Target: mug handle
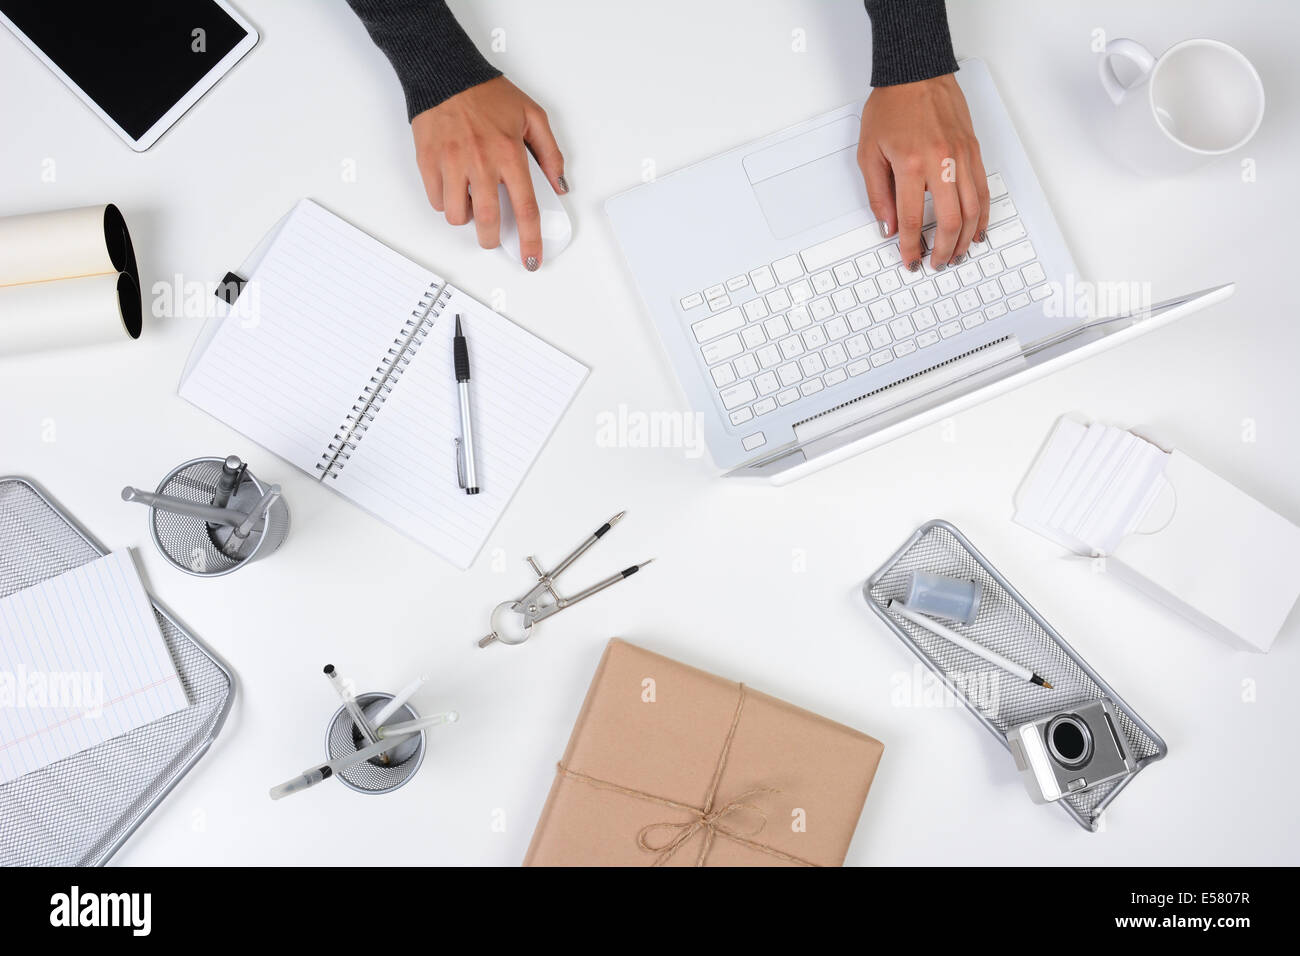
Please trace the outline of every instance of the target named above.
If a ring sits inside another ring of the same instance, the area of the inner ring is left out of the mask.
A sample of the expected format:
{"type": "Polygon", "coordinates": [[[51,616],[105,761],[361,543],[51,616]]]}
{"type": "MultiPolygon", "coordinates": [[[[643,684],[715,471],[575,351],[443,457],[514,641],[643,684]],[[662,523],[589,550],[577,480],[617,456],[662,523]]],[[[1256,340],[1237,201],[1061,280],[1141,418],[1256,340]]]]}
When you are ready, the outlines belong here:
{"type": "Polygon", "coordinates": [[[1131,89],[1145,81],[1155,64],[1155,58],[1146,48],[1136,41],[1125,38],[1117,38],[1107,43],[1099,64],[1099,74],[1101,83],[1105,91],[1116,106],[1120,104],[1131,89]],[[1121,56],[1135,64],[1141,72],[1141,76],[1129,87],[1123,86],[1115,73],[1111,60],[1112,56],[1121,56]]]}

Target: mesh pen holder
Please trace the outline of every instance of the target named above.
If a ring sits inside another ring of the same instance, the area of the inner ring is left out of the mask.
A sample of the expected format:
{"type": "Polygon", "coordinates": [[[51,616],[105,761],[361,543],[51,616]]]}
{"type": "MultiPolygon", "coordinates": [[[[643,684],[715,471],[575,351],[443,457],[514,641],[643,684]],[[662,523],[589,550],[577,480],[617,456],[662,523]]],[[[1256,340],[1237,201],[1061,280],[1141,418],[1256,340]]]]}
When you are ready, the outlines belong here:
{"type": "MultiPolygon", "coordinates": [[[[378,756],[337,773],[338,779],[347,787],[359,793],[372,794],[389,793],[403,786],[415,775],[422,763],[426,748],[426,732],[422,730],[417,734],[401,740],[386,755],[390,760],[386,766],[378,756]]],[[[355,727],[346,708],[341,706],[332,717],[326,731],[327,760],[333,760],[358,750],[367,743],[355,727]]],[[[356,702],[368,719],[372,719],[394,695],[385,693],[367,693],[356,696],[356,702]]],[[[384,723],[391,724],[417,719],[419,715],[408,705],[403,705],[384,723]]]]}
{"type": "MultiPolygon", "coordinates": [[[[150,507],[150,528],[155,545],[167,560],[182,571],[201,577],[213,577],[227,574],[244,565],[273,553],[284,542],[289,530],[290,520],[288,507],[281,496],[271,505],[261,528],[255,528],[249,535],[249,540],[234,557],[222,550],[220,535],[229,533],[229,529],[215,527],[200,519],[150,507]]],[[[200,504],[210,504],[216,492],[225,458],[196,458],[177,467],[160,482],[156,492],[200,504]]],[[[251,511],[267,489],[251,472],[245,472],[243,480],[230,500],[228,507],[251,511]]]]}

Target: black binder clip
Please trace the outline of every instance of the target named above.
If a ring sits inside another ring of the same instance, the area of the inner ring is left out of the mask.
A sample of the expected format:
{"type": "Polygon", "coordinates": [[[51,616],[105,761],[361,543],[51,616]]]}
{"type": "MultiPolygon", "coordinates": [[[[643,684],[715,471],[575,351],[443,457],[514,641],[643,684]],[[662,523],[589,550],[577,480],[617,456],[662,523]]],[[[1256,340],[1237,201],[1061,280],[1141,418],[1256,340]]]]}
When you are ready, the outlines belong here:
{"type": "Polygon", "coordinates": [[[233,272],[228,272],[218,285],[214,293],[218,298],[224,301],[229,305],[233,305],[240,294],[247,280],[233,272]]]}

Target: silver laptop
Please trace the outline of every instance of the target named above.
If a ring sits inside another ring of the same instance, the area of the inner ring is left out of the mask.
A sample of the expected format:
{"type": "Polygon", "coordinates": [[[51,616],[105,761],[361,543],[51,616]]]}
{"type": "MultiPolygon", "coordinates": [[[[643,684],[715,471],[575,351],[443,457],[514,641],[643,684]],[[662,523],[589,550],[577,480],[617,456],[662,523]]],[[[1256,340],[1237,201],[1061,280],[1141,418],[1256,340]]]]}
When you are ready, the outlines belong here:
{"type": "MultiPolygon", "coordinates": [[[[988,235],[959,267],[909,273],[900,261],[897,239],[882,241],[856,160],[862,101],[612,197],[605,205],[616,235],[693,409],[703,415],[705,438],[716,463],[732,475],[758,475],[783,483],[884,442],[1230,296],[1231,283],[1153,305],[1141,286],[1088,286],[1082,280],[984,63],[966,59],[956,76],[967,100],[989,179],[991,202],[988,235]]],[[[927,199],[926,246],[934,231],[927,199]]]]}

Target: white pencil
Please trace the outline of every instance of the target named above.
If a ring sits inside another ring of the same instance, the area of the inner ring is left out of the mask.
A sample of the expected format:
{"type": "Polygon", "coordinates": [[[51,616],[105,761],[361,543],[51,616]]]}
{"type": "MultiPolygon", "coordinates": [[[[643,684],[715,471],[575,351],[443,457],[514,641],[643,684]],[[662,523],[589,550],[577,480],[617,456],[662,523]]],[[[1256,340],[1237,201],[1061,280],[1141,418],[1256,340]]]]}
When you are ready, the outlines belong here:
{"type": "Polygon", "coordinates": [[[399,710],[420,687],[424,684],[427,678],[422,674],[401,690],[389,701],[383,707],[374,717],[372,722],[374,727],[381,727],[386,720],[399,710]]]}
{"type": "Polygon", "coordinates": [[[919,626],[998,667],[1022,679],[1051,690],[1052,685],[1033,671],[1002,656],[978,643],[923,615],[916,613],[897,600],[889,600],[888,609],[911,621],[919,626]]]}

